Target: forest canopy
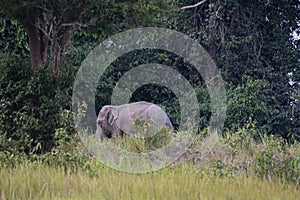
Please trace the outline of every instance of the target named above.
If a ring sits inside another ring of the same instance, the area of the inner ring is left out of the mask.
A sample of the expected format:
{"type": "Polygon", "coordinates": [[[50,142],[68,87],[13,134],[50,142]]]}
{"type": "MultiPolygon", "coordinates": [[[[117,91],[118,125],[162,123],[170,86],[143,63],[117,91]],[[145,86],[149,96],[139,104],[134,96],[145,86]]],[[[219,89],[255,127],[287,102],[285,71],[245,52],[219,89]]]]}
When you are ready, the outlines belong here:
{"type": "MultiPolygon", "coordinates": [[[[75,134],[71,115],[66,119],[64,113],[70,112],[73,82],[77,71],[81,63],[95,46],[112,35],[132,28],[143,27],[160,27],[175,30],[188,35],[200,43],[213,59],[221,73],[226,85],[228,107],[224,132],[237,130],[250,123],[262,132],[283,137],[290,140],[300,140],[300,105],[299,38],[295,39],[292,35],[299,33],[299,0],[272,1],[228,0],[221,1],[211,0],[191,0],[187,1],[175,0],[162,1],[156,0],[123,1],[91,0],[79,1],[75,0],[65,1],[27,1],[11,0],[9,1],[0,1],[0,109],[0,134],[13,140],[15,145],[27,152],[32,151],[32,146],[38,146],[38,152],[49,151],[55,144],[55,131],[59,128],[67,128],[69,135],[75,134]]],[[[139,65],[149,63],[158,63],[170,66],[179,71],[193,86],[197,92],[201,117],[199,121],[199,133],[209,125],[209,119],[211,114],[210,99],[206,86],[201,77],[192,66],[177,55],[165,51],[145,49],[131,52],[115,61],[100,79],[96,95],[96,114],[103,105],[111,103],[109,98],[116,83],[125,72],[139,65]]],[[[178,104],[178,100],[169,89],[155,85],[146,85],[134,94],[130,101],[146,100],[163,105],[175,126],[179,125],[180,110],[178,104]]]]}

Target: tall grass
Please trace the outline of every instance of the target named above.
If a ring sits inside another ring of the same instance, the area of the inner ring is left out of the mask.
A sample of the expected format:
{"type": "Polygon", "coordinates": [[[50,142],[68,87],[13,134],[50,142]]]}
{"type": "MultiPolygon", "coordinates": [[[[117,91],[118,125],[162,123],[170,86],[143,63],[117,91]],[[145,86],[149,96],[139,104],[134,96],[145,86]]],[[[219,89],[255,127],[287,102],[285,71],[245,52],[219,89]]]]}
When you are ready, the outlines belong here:
{"type": "MultiPolygon", "coordinates": [[[[14,151],[0,151],[0,200],[23,199],[135,199],[294,199],[298,199],[300,195],[300,142],[287,143],[284,139],[259,133],[253,126],[246,126],[235,133],[227,133],[219,137],[214,137],[207,142],[202,136],[196,138],[193,144],[182,157],[170,166],[161,170],[144,174],[133,174],[119,172],[106,167],[97,160],[92,158],[83,144],[98,150],[99,145],[106,145],[106,142],[96,141],[94,135],[89,135],[79,142],[79,138],[69,136],[63,128],[56,131],[56,147],[50,152],[40,155],[30,155],[18,154],[14,151]],[[202,144],[206,141],[206,145],[202,144]]],[[[142,153],[159,147],[169,141],[170,132],[162,132],[150,138],[121,137],[111,140],[114,144],[131,152],[142,153]]],[[[138,160],[136,164],[143,164],[143,160],[138,160]]],[[[111,159],[107,151],[101,153],[107,155],[111,159]]]]}
{"type": "Polygon", "coordinates": [[[228,199],[289,199],[293,200],[299,198],[299,186],[282,183],[275,181],[270,182],[266,180],[253,177],[246,177],[242,175],[232,178],[203,177],[197,170],[190,166],[180,166],[173,168],[167,168],[163,170],[146,174],[131,174],[118,172],[107,168],[101,168],[98,172],[97,176],[90,176],[86,173],[81,171],[72,172],[62,168],[51,167],[41,164],[33,165],[29,164],[19,166],[14,169],[4,168],[0,169],[0,200],[21,199],[111,199],[109,200],[129,199],[228,199]]]}

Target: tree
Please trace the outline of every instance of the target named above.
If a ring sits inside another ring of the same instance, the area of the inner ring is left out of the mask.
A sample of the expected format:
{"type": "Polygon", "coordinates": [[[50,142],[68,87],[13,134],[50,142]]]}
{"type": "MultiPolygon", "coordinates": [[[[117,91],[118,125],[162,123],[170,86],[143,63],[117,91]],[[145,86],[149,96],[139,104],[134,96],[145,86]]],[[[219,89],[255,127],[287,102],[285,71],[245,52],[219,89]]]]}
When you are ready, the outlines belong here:
{"type": "Polygon", "coordinates": [[[83,1],[57,1],[53,2],[39,1],[19,1],[15,0],[5,1],[0,1],[0,35],[1,39],[0,44],[1,49],[0,56],[0,124],[1,140],[8,141],[0,145],[0,150],[10,146],[18,151],[24,151],[29,154],[33,152],[48,152],[56,143],[55,130],[65,127],[69,135],[74,134],[71,118],[64,118],[65,109],[70,109],[73,82],[77,68],[76,67],[93,47],[108,36],[122,30],[138,26],[148,26],[156,20],[161,20],[161,16],[157,13],[165,9],[159,0],[153,0],[149,2],[145,0],[112,2],[87,0],[83,1]],[[32,63],[28,62],[28,58],[22,55],[30,53],[32,63]],[[43,69],[49,65],[54,73],[43,69]],[[68,57],[67,62],[60,62],[64,57],[68,57]],[[69,58],[74,58],[70,62],[69,58]],[[26,40],[28,37],[28,46],[26,40]],[[59,76],[55,75],[59,72],[59,76]]]}
{"type": "Polygon", "coordinates": [[[32,66],[34,70],[40,66],[44,66],[48,64],[46,59],[49,59],[49,64],[55,74],[59,71],[58,67],[60,62],[65,56],[73,31],[77,28],[84,28],[93,26],[97,35],[107,35],[107,33],[99,33],[99,30],[103,32],[103,27],[119,31],[125,28],[131,28],[137,25],[142,26],[161,21],[158,16],[162,16],[162,11],[166,12],[169,8],[169,1],[161,2],[157,0],[150,1],[146,0],[135,1],[129,0],[125,1],[93,0],[60,0],[56,1],[36,0],[31,1],[27,0],[22,1],[18,0],[10,0],[8,1],[0,0],[0,10],[8,17],[17,20],[24,28],[28,36],[28,41],[30,49],[30,54],[32,66]]]}
{"type": "MultiPolygon", "coordinates": [[[[291,33],[299,27],[298,23],[300,18],[299,5],[299,1],[295,0],[279,1],[270,1],[230,0],[218,1],[214,0],[192,1],[182,3],[178,3],[184,8],[179,13],[180,17],[191,20],[182,20],[184,22],[180,27],[180,31],[191,32],[207,50],[222,71],[223,77],[230,87],[247,88],[248,86],[242,86],[243,82],[243,77],[252,77],[248,80],[259,80],[269,83],[262,90],[264,97],[261,102],[263,106],[257,109],[264,110],[265,105],[269,108],[264,117],[264,121],[259,122],[270,126],[269,132],[281,135],[286,137],[290,134],[299,134],[299,129],[295,128],[295,123],[300,120],[295,118],[295,110],[299,110],[299,99],[292,99],[291,91],[294,91],[293,86],[289,84],[289,73],[293,72],[293,80],[300,80],[299,72],[299,49],[295,48],[300,41],[292,41],[291,33]],[[192,27],[187,31],[185,29],[186,27],[192,27]]],[[[255,120],[262,120],[263,113],[253,116],[253,113],[248,113],[245,119],[239,119],[243,122],[251,117],[255,120]]],[[[245,101],[249,101],[254,98],[244,95],[245,101]]],[[[236,124],[236,122],[230,122],[227,124],[236,124]]],[[[235,115],[235,113],[228,113],[228,115],[235,115]]],[[[234,88],[227,91],[236,91],[234,88]]],[[[235,96],[231,94],[228,96],[235,96]]]]}
{"type": "Polygon", "coordinates": [[[91,24],[92,15],[96,10],[99,12],[106,7],[109,1],[103,0],[100,1],[88,0],[81,1],[77,0],[64,1],[66,0],[51,1],[51,2],[45,0],[41,1],[36,0],[34,1],[24,1],[16,0],[4,1],[0,1],[0,9],[9,17],[17,20],[24,28],[28,36],[28,41],[30,49],[30,54],[32,67],[35,71],[40,66],[45,66],[47,61],[47,57],[49,57],[49,63],[54,73],[59,72],[58,65],[66,53],[68,44],[72,35],[73,30],[77,27],[85,27],[91,24]]]}

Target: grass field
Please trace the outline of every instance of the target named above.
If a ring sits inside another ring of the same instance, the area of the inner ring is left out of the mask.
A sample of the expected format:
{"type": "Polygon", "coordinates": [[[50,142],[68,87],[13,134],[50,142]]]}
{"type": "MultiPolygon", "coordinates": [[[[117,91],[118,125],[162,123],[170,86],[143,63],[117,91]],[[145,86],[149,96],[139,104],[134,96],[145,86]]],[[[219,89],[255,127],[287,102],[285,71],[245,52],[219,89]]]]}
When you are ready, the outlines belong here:
{"type": "MultiPolygon", "coordinates": [[[[141,174],[120,172],[107,167],[89,155],[82,143],[61,132],[58,132],[57,145],[52,151],[44,154],[30,156],[13,151],[0,151],[0,200],[55,199],[97,199],[118,200],[122,199],[153,200],[178,199],[182,200],[201,199],[229,199],[277,200],[299,199],[300,195],[300,144],[297,142],[289,144],[283,139],[278,137],[262,135],[259,141],[254,140],[251,134],[251,130],[244,129],[236,133],[230,133],[218,138],[217,143],[209,149],[202,145],[203,140],[197,139],[182,157],[170,166],[160,170],[141,174]]],[[[158,146],[163,139],[142,142],[123,138],[115,139],[116,144],[137,153],[144,152],[153,143],[158,146]]]]}
{"type": "Polygon", "coordinates": [[[223,178],[204,176],[190,166],[183,166],[171,167],[158,171],[145,174],[132,174],[119,172],[106,168],[100,168],[96,175],[90,176],[82,171],[71,172],[59,167],[51,167],[40,165],[21,165],[13,169],[0,169],[0,200],[27,199],[107,199],[111,200],[128,199],[223,199],[268,199],[272,200],[277,199],[289,199],[294,200],[299,199],[300,193],[299,185],[291,185],[287,183],[281,183],[278,181],[269,181],[253,177],[247,177],[240,175],[234,178],[227,177],[223,178]]]}

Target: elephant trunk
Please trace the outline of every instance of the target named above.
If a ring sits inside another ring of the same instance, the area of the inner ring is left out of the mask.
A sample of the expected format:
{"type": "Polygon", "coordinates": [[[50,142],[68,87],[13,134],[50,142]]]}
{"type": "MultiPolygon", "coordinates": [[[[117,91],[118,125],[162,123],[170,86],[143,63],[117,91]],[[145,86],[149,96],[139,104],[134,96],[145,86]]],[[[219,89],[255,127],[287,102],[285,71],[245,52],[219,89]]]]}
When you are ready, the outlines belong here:
{"type": "Polygon", "coordinates": [[[96,134],[96,138],[101,140],[101,141],[106,137],[101,127],[99,126],[97,126],[96,134]]]}

